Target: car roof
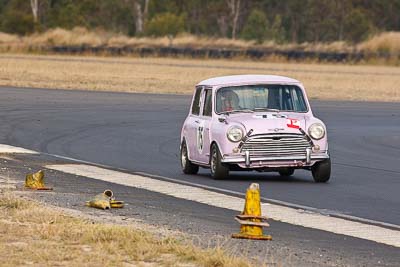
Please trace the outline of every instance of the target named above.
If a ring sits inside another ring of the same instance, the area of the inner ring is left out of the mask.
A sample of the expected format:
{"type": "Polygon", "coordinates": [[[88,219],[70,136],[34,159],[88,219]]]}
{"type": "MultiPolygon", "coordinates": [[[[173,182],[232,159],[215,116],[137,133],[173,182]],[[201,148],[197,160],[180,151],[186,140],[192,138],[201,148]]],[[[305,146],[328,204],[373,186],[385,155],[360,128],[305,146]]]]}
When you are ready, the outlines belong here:
{"type": "Polygon", "coordinates": [[[276,83],[300,83],[298,80],[283,76],[271,75],[233,75],[229,76],[224,76],[216,77],[204,80],[196,85],[213,86],[230,85],[251,84],[258,84],[263,83],[267,84],[276,83]]]}

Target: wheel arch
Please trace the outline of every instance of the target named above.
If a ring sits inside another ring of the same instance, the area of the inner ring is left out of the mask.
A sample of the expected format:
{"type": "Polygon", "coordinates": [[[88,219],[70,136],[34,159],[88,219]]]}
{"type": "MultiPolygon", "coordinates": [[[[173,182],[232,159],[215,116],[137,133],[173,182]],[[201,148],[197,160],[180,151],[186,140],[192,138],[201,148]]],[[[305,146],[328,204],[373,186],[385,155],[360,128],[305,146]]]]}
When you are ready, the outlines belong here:
{"type": "Polygon", "coordinates": [[[214,141],[211,141],[209,151],[210,151],[209,158],[209,162],[207,163],[211,164],[211,158],[212,154],[211,153],[213,145],[216,145],[219,151],[220,151],[220,147],[217,141],[216,140],[212,140],[214,141]]]}
{"type": "Polygon", "coordinates": [[[185,137],[184,135],[182,138],[182,140],[180,144],[180,150],[181,152],[183,143],[187,144],[186,145],[187,155],[189,160],[191,160],[190,154],[190,150],[185,137]]]}

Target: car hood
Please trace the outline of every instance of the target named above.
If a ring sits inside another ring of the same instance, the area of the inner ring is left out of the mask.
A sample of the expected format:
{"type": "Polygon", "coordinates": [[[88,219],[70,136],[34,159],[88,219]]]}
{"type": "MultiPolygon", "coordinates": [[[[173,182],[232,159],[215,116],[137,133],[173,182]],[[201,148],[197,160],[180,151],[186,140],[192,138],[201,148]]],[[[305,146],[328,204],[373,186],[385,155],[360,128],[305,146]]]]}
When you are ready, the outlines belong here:
{"type": "Polygon", "coordinates": [[[260,134],[277,133],[291,133],[300,134],[299,127],[306,130],[307,124],[307,118],[304,114],[282,113],[260,113],[241,113],[231,114],[225,118],[229,125],[239,124],[244,127],[246,132],[253,129],[252,135],[260,134]]]}

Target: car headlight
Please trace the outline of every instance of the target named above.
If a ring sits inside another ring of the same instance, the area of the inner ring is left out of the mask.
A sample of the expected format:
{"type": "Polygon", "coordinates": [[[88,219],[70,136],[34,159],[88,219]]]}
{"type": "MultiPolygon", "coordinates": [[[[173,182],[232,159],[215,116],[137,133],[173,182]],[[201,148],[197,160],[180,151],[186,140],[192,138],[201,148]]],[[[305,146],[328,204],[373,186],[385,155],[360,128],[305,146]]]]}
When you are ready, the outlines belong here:
{"type": "Polygon", "coordinates": [[[229,128],[227,132],[227,137],[230,141],[235,142],[239,142],[243,137],[243,130],[238,126],[233,126],[229,128]]]}
{"type": "Polygon", "coordinates": [[[308,132],[311,137],[316,140],[318,140],[322,139],[325,135],[325,130],[323,125],[319,123],[314,123],[309,127],[308,132]]]}

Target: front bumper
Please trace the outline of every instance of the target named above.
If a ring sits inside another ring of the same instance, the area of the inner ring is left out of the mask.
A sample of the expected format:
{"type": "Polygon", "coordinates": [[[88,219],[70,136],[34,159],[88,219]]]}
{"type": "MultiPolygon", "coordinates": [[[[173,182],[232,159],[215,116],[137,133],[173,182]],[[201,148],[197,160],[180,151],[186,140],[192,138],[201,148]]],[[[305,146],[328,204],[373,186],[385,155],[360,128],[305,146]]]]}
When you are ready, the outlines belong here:
{"type": "Polygon", "coordinates": [[[231,154],[225,154],[221,160],[222,163],[227,164],[236,164],[243,168],[265,168],[272,167],[270,168],[287,167],[306,167],[314,165],[316,162],[325,160],[330,158],[328,152],[315,153],[310,150],[302,156],[289,156],[273,157],[263,156],[251,157],[249,153],[231,154]]]}

